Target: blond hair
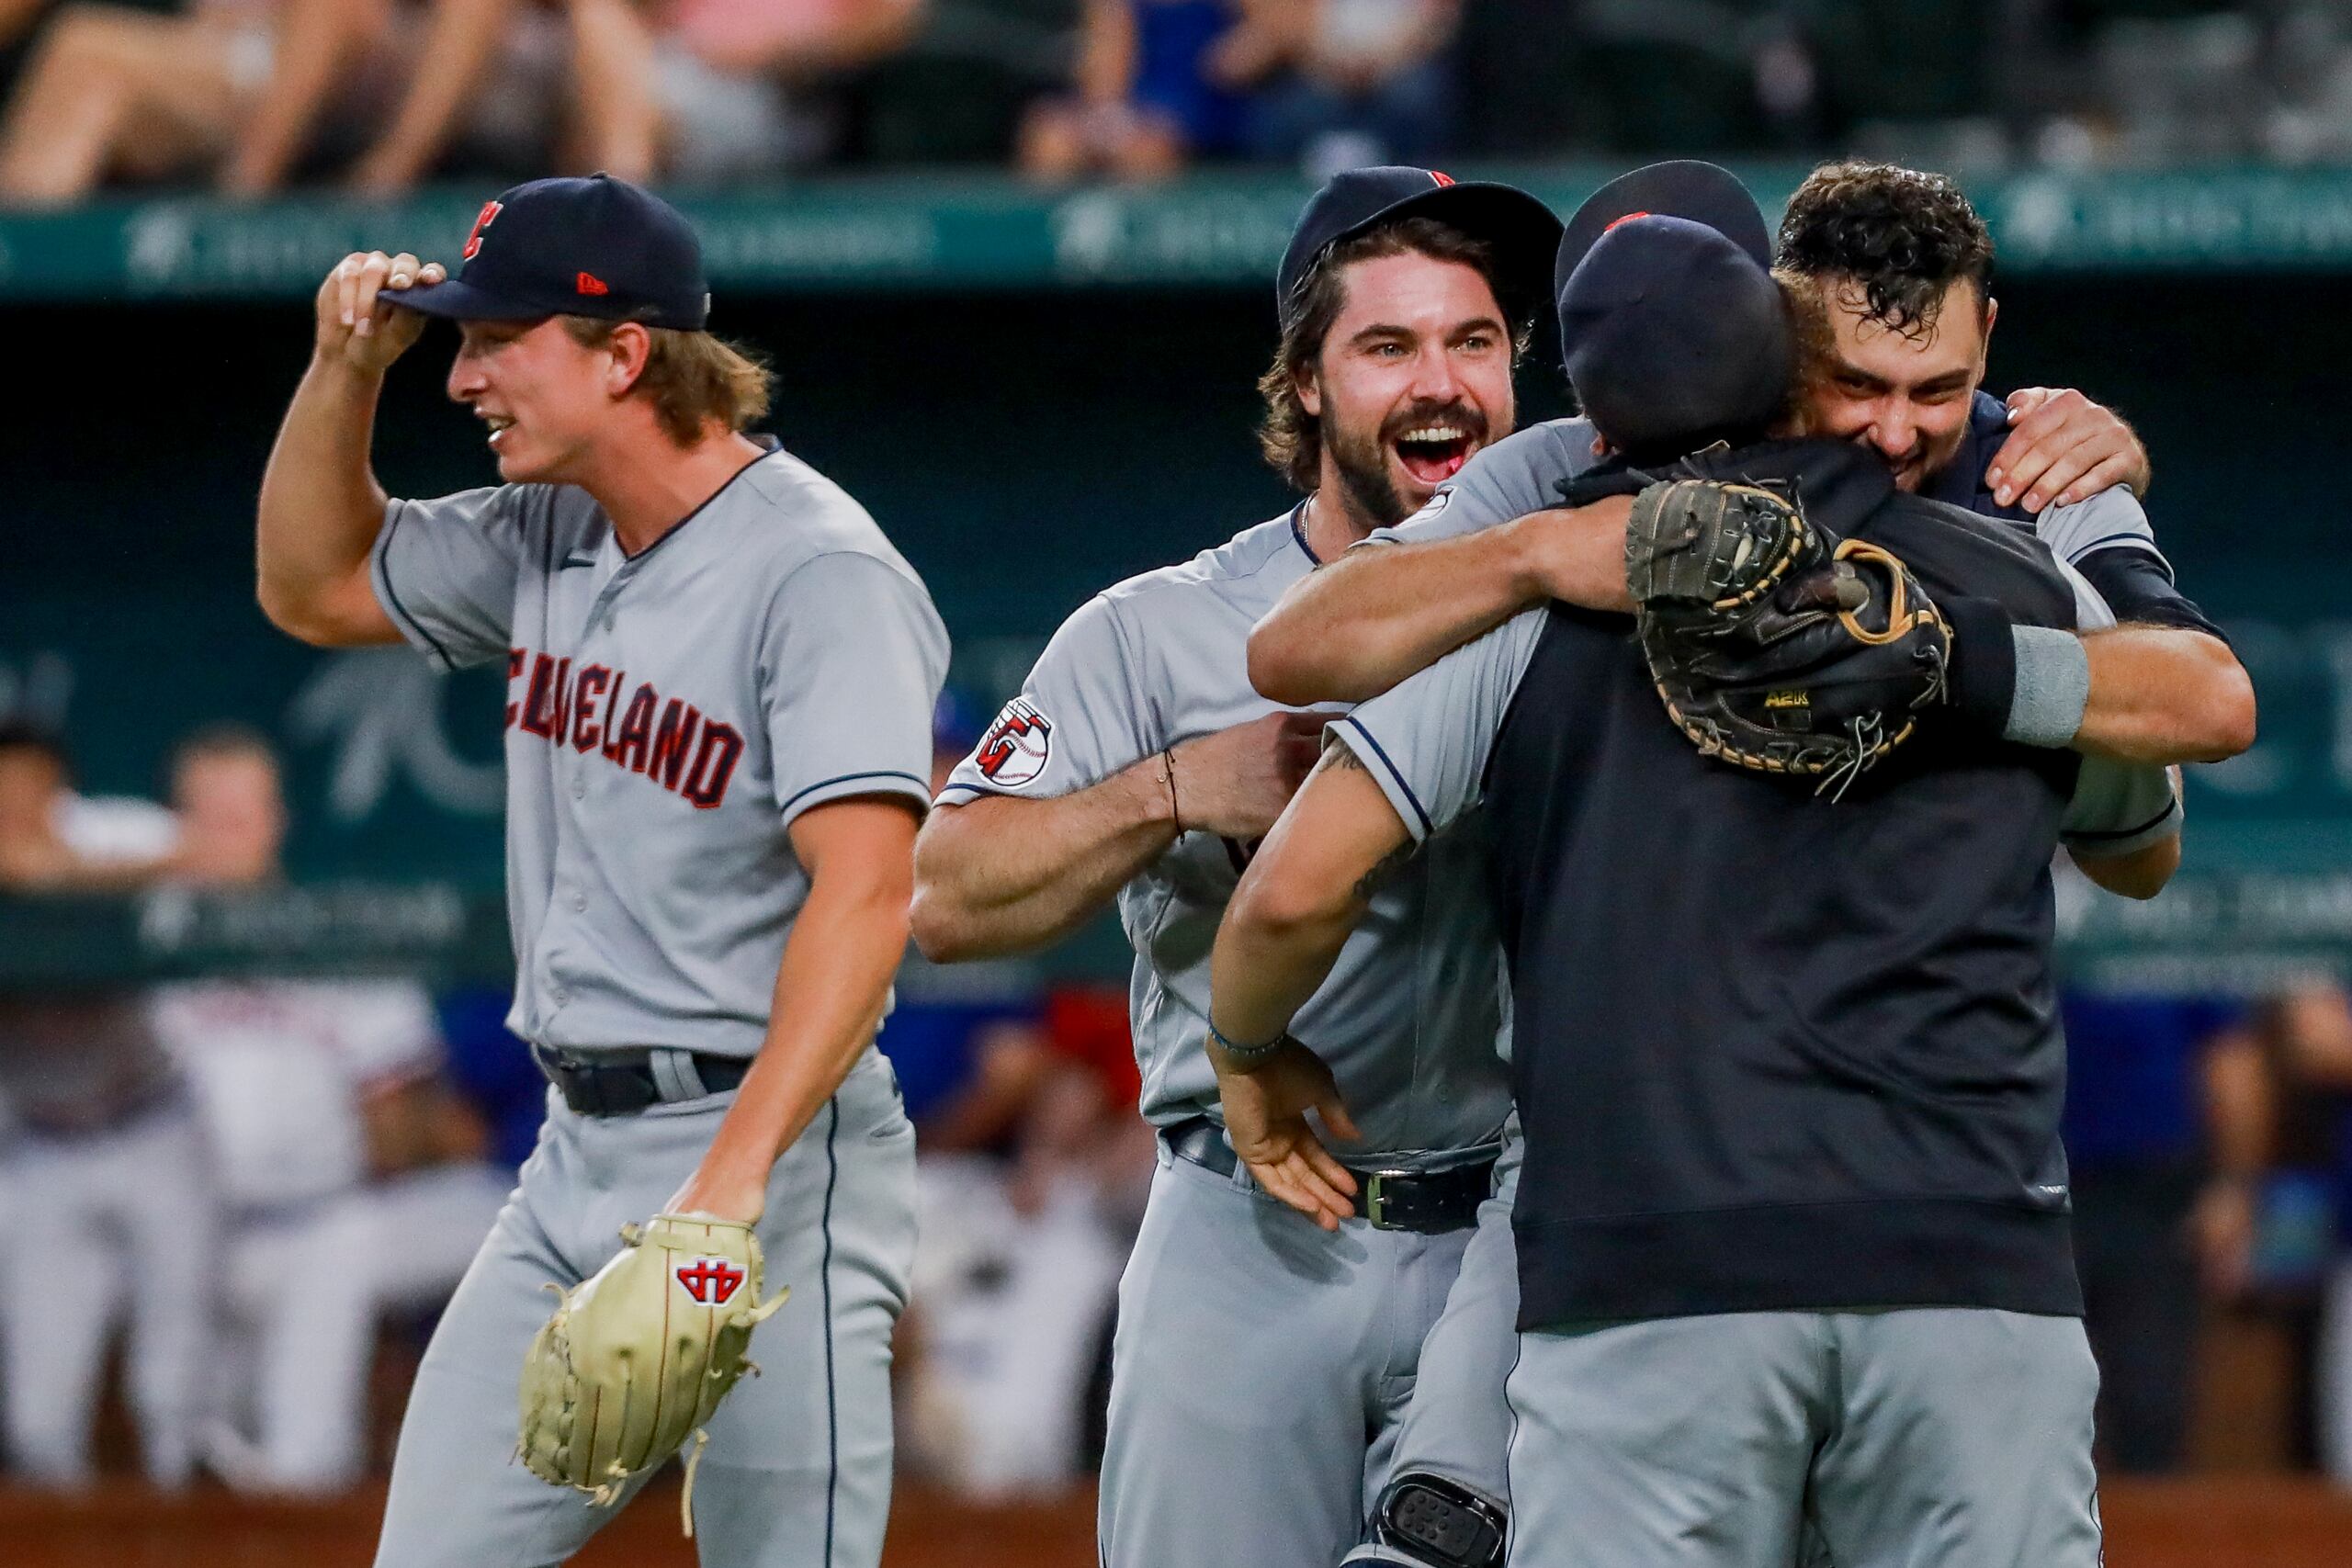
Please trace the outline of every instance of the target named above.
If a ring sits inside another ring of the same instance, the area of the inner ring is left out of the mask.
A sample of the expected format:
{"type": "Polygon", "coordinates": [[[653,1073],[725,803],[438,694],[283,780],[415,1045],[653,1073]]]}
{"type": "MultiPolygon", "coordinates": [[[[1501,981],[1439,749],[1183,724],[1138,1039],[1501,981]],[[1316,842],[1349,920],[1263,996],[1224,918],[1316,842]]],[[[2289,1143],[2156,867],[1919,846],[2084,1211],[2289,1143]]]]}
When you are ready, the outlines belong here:
{"type": "MultiPolygon", "coordinates": [[[[664,432],[682,448],[700,441],[711,422],[739,434],[764,417],[770,406],[771,370],[757,352],[707,333],[646,325],[650,344],[646,365],[630,390],[648,398],[664,432]]],[[[606,343],[618,322],[569,315],[560,318],[569,336],[586,348],[606,343]]]]}

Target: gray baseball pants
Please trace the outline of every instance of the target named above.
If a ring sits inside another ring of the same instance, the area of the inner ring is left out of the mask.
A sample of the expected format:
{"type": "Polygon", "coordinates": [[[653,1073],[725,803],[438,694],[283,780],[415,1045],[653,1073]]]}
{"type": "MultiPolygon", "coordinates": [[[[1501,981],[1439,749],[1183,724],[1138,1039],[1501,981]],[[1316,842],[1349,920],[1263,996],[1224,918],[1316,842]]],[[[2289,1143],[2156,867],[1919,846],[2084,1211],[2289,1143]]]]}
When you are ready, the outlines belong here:
{"type": "MultiPolygon", "coordinates": [[[[1509,1503],[1508,1454],[1510,1421],[1504,1386],[1518,1352],[1516,1321],[1520,1299],[1511,1218],[1523,1148],[1516,1112],[1506,1124],[1493,1193],[1483,1204],[1443,1310],[1424,1341],[1416,1387],[1399,1427],[1389,1473],[1429,1472],[1454,1481],[1499,1506],[1509,1503]]],[[[1417,1560],[1368,1542],[1349,1554],[1347,1562],[1411,1562],[1417,1560]]]]}
{"type": "MultiPolygon", "coordinates": [[[[914,1140],[887,1063],[869,1048],[812,1125],[776,1163],[759,1231],[768,1290],[789,1285],[792,1299],[755,1332],[751,1349],[763,1374],[740,1382],[712,1420],[694,1493],[696,1550],[709,1568],[872,1568],[878,1562],[888,1506],[892,1451],[889,1348],[914,1250],[914,1140]]],[[[527,1345],[555,1303],[543,1286],[577,1284],[618,1252],[620,1226],[658,1213],[706,1153],[732,1094],[652,1107],[632,1117],[582,1118],[552,1095],[537,1148],[436,1330],[407,1406],[376,1562],[379,1568],[540,1568],[570,1558],[612,1514],[576,1492],[544,1483],[513,1459],[518,1436],[518,1379],[527,1345]]]]}
{"type": "Polygon", "coordinates": [[[1673,1318],[1524,1335],[1510,1380],[1511,1568],[1788,1568],[1809,1525],[1838,1568],[2099,1568],[2101,1541],[2091,1454],[2098,1374],[2079,1320],[1977,1309],[1936,1308],[1833,1313],[1773,1312],[1673,1318]]]}
{"type": "Polygon", "coordinates": [[[1390,1456],[1430,1327],[1443,1307],[1472,1230],[1432,1235],[1378,1230],[1357,1219],[1333,1235],[1256,1189],[1244,1170],[1227,1178],[1170,1155],[1163,1143],[1145,1219],[1121,1285],[1098,1531],[1103,1568],[1227,1568],[1233,1564],[1334,1564],[1361,1540],[1369,1503],[1389,1473],[1390,1456]]]}

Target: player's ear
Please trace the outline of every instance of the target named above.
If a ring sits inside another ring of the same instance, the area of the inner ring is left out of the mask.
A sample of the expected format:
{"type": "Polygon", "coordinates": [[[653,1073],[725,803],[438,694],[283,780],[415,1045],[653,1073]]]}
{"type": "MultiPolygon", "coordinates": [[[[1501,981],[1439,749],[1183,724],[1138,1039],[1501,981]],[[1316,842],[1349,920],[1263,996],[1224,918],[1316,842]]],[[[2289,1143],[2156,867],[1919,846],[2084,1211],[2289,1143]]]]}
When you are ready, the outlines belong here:
{"type": "Polygon", "coordinates": [[[650,330],[639,322],[624,321],[615,326],[605,342],[605,378],[607,395],[616,400],[626,395],[642,375],[649,362],[652,342],[650,330]]]}
{"type": "Polygon", "coordinates": [[[1302,409],[1307,416],[1319,418],[1322,413],[1322,395],[1317,367],[1312,363],[1296,367],[1292,373],[1293,385],[1302,409]]]}

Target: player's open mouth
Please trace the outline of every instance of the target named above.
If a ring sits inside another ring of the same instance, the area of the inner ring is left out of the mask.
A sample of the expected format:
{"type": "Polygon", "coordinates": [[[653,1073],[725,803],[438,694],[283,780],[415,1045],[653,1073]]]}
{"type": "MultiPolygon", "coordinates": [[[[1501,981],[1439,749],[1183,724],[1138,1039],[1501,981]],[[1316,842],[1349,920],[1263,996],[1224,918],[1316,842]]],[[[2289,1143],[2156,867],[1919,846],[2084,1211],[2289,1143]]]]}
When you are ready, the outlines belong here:
{"type": "Polygon", "coordinates": [[[1473,450],[1474,439],[1468,430],[1460,424],[1436,423],[1409,428],[1396,437],[1393,445],[1401,464],[1416,481],[1434,488],[1450,479],[1462,468],[1473,450]]]}
{"type": "Polygon", "coordinates": [[[515,423],[512,418],[487,414],[479,415],[489,427],[488,442],[494,448],[499,446],[501,437],[515,423]]]}

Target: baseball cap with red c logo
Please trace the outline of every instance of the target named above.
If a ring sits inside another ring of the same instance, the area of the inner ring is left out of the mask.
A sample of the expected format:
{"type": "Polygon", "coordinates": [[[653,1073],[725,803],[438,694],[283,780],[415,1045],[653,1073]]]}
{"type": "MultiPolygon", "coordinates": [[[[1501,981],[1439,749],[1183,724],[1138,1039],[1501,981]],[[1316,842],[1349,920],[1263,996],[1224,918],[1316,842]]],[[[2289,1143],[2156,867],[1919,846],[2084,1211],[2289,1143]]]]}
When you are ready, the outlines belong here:
{"type": "Polygon", "coordinates": [[[591,176],[547,178],[518,186],[483,205],[463,246],[461,268],[447,281],[412,288],[390,296],[401,306],[429,315],[463,321],[531,321],[565,313],[697,332],[707,325],[710,299],[698,241],[684,216],[660,197],[630,183],[599,174],[591,176]]]}

